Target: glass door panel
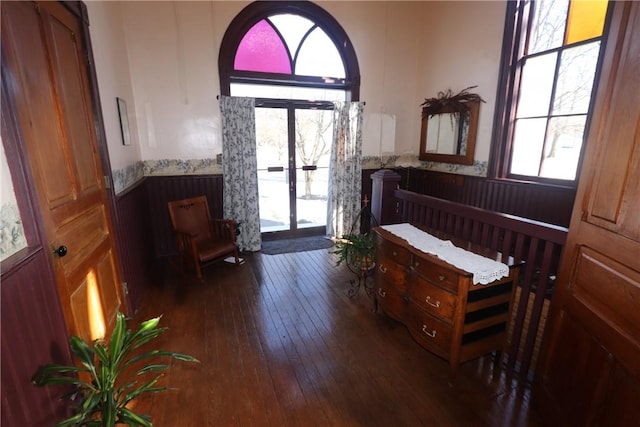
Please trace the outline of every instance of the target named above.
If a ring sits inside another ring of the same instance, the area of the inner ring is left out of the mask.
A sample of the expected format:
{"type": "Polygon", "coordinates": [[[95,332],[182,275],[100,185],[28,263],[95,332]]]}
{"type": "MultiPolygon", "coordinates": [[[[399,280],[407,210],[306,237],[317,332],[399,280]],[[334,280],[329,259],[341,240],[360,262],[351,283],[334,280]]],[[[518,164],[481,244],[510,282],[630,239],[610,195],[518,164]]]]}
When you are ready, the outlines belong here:
{"type": "Polygon", "coordinates": [[[290,230],[291,226],[289,163],[289,154],[287,110],[280,108],[256,108],[256,134],[259,202],[261,233],[288,230],[290,230]]]}
{"type": "Polygon", "coordinates": [[[295,109],[295,148],[296,170],[296,222],[297,228],[324,227],[326,223],[328,180],[328,171],[333,130],[331,110],[295,109]]]}
{"type": "Polygon", "coordinates": [[[328,181],[328,170],[333,129],[332,127],[332,110],[296,108],[292,102],[285,106],[256,108],[256,129],[259,201],[261,233],[296,234],[322,233],[326,224],[328,181]]]}

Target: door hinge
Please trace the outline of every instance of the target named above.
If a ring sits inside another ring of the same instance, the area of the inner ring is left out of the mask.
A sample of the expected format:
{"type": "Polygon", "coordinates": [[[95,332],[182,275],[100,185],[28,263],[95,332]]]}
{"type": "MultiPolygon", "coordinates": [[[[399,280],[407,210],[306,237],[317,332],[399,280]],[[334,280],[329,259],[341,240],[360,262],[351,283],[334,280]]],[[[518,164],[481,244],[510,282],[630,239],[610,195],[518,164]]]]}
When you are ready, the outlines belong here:
{"type": "Polygon", "coordinates": [[[105,175],[104,176],[104,182],[106,190],[111,188],[111,181],[109,176],[105,175]]]}
{"type": "Polygon", "coordinates": [[[124,295],[128,295],[128,286],[127,282],[122,282],[122,290],[123,288],[124,295]]]}

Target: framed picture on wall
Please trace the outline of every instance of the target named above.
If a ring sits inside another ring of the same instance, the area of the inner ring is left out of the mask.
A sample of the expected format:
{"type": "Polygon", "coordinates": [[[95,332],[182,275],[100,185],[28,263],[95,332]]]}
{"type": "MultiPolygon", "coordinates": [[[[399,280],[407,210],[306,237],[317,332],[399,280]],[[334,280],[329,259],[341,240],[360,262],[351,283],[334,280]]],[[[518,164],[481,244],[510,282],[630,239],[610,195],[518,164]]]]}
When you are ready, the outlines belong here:
{"type": "Polygon", "coordinates": [[[127,111],[126,102],[120,98],[116,98],[120,122],[120,126],[121,130],[123,145],[131,145],[131,140],[129,126],[127,111]]]}

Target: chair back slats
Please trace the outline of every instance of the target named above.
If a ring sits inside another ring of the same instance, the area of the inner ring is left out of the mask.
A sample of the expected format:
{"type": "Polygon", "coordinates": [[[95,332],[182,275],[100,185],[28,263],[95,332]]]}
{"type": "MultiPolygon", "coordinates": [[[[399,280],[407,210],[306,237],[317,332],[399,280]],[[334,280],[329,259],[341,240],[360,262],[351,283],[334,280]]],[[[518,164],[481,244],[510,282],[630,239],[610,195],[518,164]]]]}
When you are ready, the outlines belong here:
{"type": "Polygon", "coordinates": [[[210,239],[211,233],[209,223],[210,215],[207,200],[205,196],[200,196],[193,198],[170,202],[168,203],[171,220],[174,229],[179,230],[194,235],[196,242],[201,242],[210,239]]]}
{"type": "Polygon", "coordinates": [[[235,224],[234,220],[216,219],[211,218],[206,195],[168,202],[168,208],[180,258],[180,266],[182,270],[194,270],[199,279],[203,281],[202,268],[209,264],[226,257],[231,256],[235,259],[235,264],[239,266],[240,260],[235,238],[235,224]]]}

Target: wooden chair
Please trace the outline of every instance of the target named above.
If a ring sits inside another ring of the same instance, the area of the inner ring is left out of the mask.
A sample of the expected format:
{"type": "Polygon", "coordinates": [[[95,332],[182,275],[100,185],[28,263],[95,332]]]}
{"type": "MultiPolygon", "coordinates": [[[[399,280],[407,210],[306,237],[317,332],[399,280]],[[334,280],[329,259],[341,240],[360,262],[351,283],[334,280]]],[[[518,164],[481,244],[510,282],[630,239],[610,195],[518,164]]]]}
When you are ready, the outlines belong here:
{"type": "Polygon", "coordinates": [[[236,232],[235,221],[222,219],[211,219],[206,196],[168,202],[168,208],[179,251],[180,263],[182,270],[196,271],[198,279],[202,281],[202,268],[211,263],[229,256],[234,256],[236,266],[240,263],[236,241],[236,232]]]}

